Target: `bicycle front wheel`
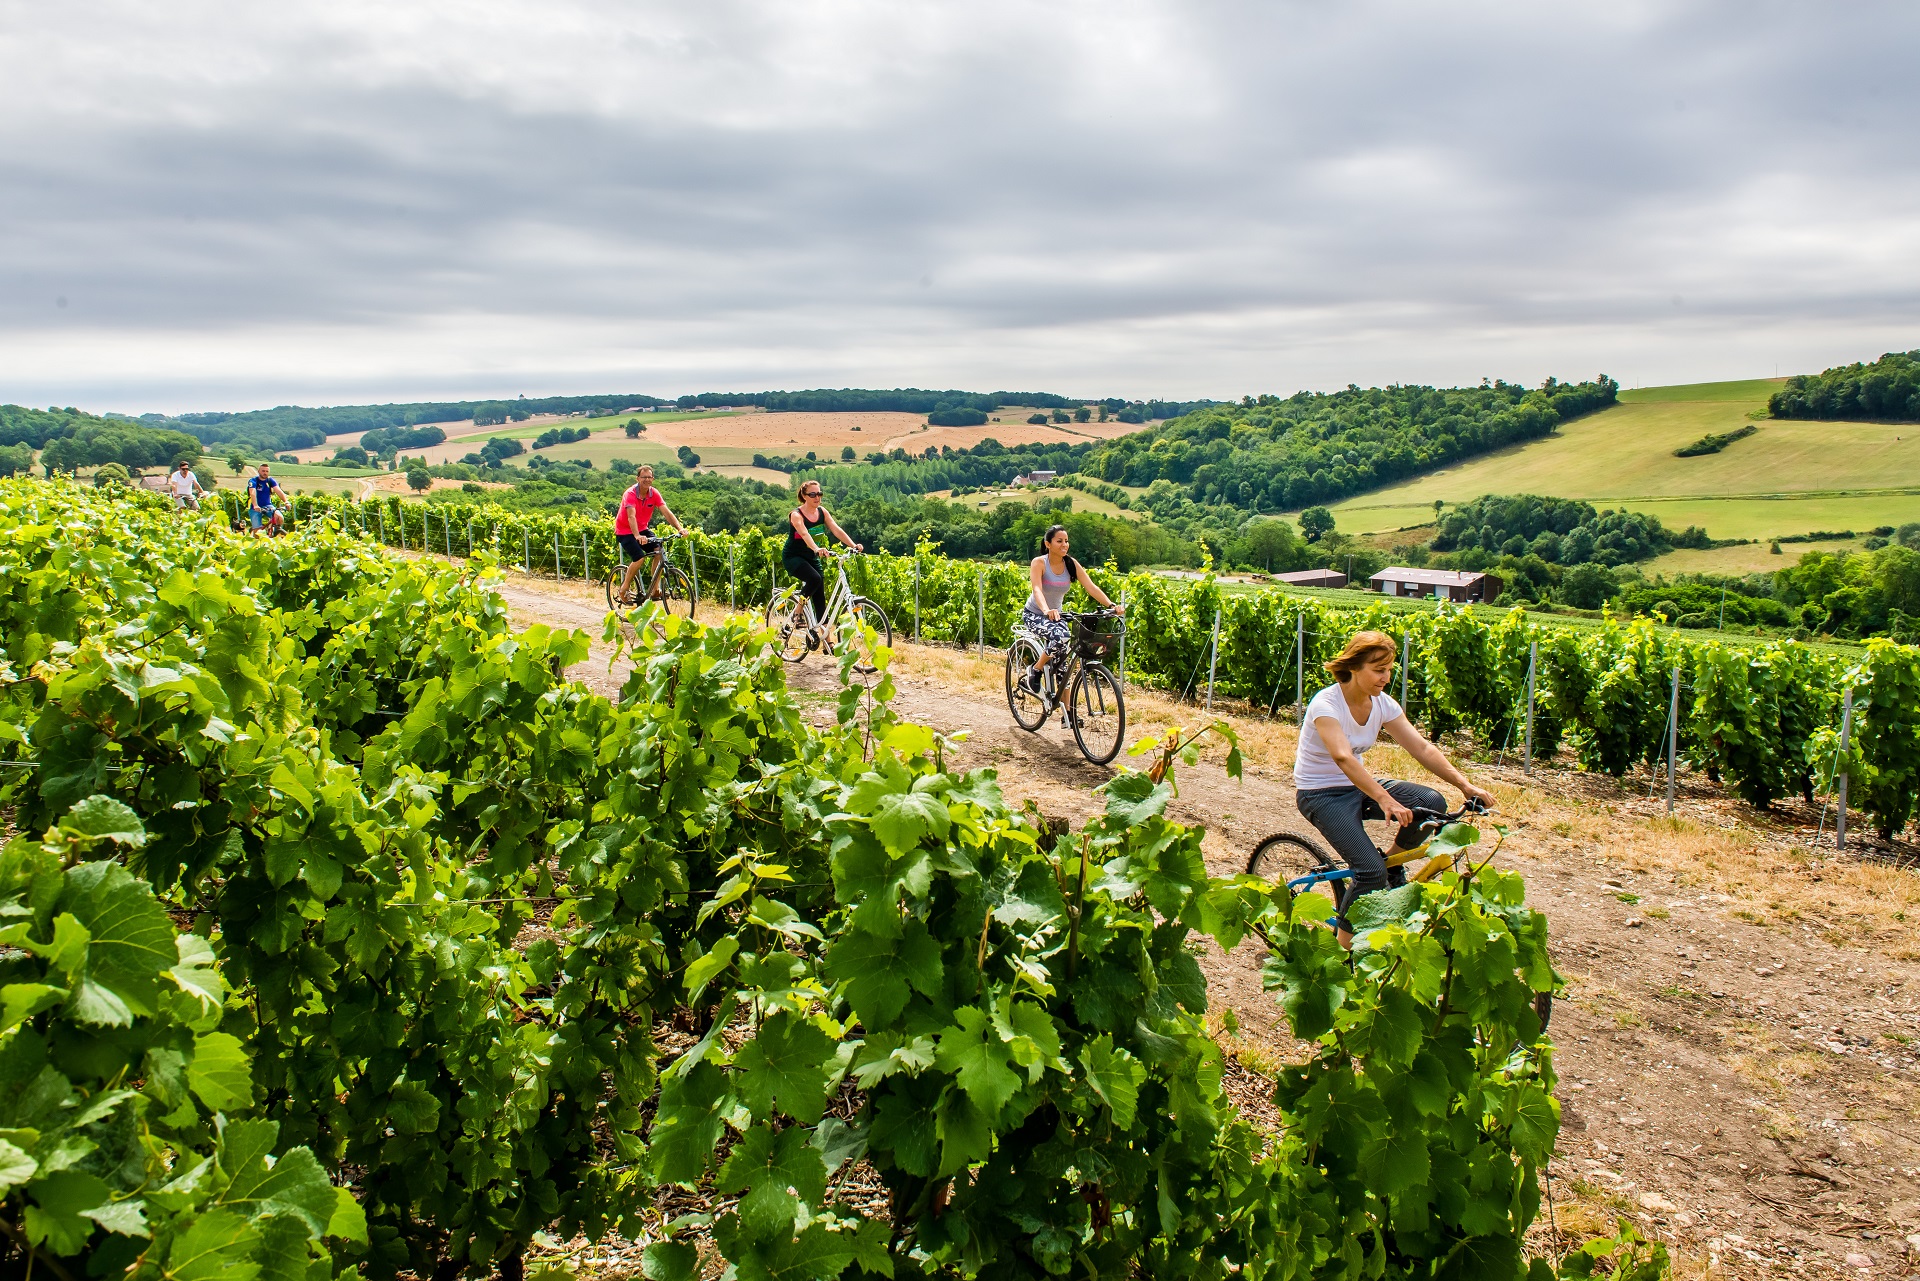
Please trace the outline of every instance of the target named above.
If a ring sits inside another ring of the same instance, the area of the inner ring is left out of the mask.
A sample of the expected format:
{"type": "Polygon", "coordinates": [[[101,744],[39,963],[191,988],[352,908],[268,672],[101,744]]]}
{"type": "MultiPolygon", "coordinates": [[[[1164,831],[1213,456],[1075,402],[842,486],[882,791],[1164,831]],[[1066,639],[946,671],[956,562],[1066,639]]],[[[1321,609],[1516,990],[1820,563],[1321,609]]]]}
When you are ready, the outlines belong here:
{"type": "MultiPolygon", "coordinates": [[[[1268,837],[1256,846],[1249,859],[1246,871],[1250,874],[1282,886],[1302,878],[1336,871],[1341,866],[1324,848],[1311,839],[1290,833],[1280,833],[1268,837]]],[[[1318,880],[1297,890],[1289,888],[1289,904],[1302,893],[1315,895],[1326,903],[1324,915],[1315,915],[1314,919],[1330,919],[1344,912],[1346,902],[1351,893],[1350,877],[1337,880],[1318,880]]]]}
{"type": "Polygon", "coordinates": [[[765,618],[766,626],[775,632],[774,645],[781,658],[788,663],[797,663],[803,660],[811,649],[811,630],[808,624],[804,594],[799,587],[791,587],[774,597],[767,608],[765,618]]]}
{"type": "Polygon", "coordinates": [[[1041,728],[1049,714],[1044,696],[1028,689],[1021,683],[1024,676],[1039,660],[1043,651],[1038,641],[1026,634],[1017,634],[1009,648],[1006,663],[1005,683],[1008,705],[1015,721],[1024,731],[1035,732],[1041,728]]]}
{"type": "Polygon", "coordinates": [[[874,649],[879,646],[892,647],[892,625],[883,608],[869,598],[855,596],[850,599],[847,611],[841,624],[841,644],[854,647],[856,655],[854,670],[864,675],[871,675],[877,668],[874,649]]]}
{"type": "Polygon", "coordinates": [[[1118,754],[1123,742],[1126,720],[1123,694],[1117,678],[1104,666],[1088,665],[1073,681],[1070,703],[1072,729],[1083,754],[1092,764],[1105,765],[1118,754]]]}

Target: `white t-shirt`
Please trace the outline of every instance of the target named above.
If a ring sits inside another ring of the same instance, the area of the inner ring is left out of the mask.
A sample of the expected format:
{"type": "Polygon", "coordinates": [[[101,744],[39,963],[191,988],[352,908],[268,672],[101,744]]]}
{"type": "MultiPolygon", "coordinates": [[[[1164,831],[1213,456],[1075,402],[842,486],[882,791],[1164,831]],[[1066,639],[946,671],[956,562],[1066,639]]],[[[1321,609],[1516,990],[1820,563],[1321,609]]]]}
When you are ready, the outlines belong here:
{"type": "Polygon", "coordinates": [[[1294,769],[1295,787],[1300,790],[1355,786],[1353,782],[1335,763],[1317,729],[1316,720],[1325,717],[1334,719],[1344,732],[1355,754],[1362,754],[1375,745],[1384,726],[1402,715],[1403,710],[1396,700],[1384,692],[1374,696],[1368,720],[1363,724],[1355,723],[1340,685],[1334,684],[1322,689],[1308,703],[1299,736],[1294,769]]]}
{"type": "Polygon", "coordinates": [[[174,495],[185,497],[192,496],[198,483],[195,474],[190,470],[184,473],[177,470],[169,474],[168,481],[168,487],[174,495]]]}

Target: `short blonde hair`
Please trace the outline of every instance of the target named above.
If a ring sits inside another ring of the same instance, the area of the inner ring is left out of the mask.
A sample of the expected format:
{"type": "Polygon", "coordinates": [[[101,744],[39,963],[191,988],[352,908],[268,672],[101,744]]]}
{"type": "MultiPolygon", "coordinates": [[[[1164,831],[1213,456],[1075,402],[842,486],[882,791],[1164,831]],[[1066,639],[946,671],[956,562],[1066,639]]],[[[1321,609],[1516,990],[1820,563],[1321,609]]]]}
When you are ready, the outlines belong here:
{"type": "Polygon", "coordinates": [[[1383,657],[1391,664],[1397,656],[1397,646],[1393,638],[1381,632],[1366,630],[1354,635],[1338,656],[1324,664],[1325,669],[1336,677],[1339,682],[1345,684],[1356,670],[1373,664],[1383,657]]]}

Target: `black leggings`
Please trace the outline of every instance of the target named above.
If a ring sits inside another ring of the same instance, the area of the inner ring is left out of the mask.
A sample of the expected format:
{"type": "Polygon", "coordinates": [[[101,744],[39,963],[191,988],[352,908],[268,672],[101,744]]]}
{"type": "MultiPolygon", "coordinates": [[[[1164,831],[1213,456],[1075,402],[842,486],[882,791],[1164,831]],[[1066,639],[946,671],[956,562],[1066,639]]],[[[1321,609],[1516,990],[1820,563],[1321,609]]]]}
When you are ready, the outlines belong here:
{"type": "MultiPolygon", "coordinates": [[[[1298,790],[1295,802],[1300,813],[1324,836],[1353,873],[1352,882],[1356,895],[1406,883],[1403,866],[1390,869],[1366,832],[1363,822],[1385,818],[1382,808],[1356,786],[1298,790]]],[[[1424,785],[1402,781],[1378,780],[1391,797],[1407,808],[1446,812],[1444,795],[1424,785]]],[[[1401,849],[1415,847],[1427,838],[1416,823],[1396,830],[1395,847],[1401,849]]]]}
{"type": "Polygon", "coordinates": [[[826,599],[823,569],[818,561],[800,556],[788,555],[783,557],[783,567],[801,583],[808,599],[812,602],[816,622],[824,623],[826,599]]]}

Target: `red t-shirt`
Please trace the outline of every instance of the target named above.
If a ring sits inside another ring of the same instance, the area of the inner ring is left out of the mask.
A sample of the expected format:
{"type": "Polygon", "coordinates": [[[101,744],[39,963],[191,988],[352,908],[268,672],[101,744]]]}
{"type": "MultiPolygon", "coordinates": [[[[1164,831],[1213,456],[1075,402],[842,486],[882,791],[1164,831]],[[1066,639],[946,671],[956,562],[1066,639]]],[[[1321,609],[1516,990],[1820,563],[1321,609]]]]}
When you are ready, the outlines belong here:
{"type": "Polygon", "coordinates": [[[664,499],[656,488],[649,487],[644,497],[640,492],[640,488],[637,484],[626,490],[616,515],[614,533],[636,535],[646,533],[656,512],[665,506],[664,499]]]}

